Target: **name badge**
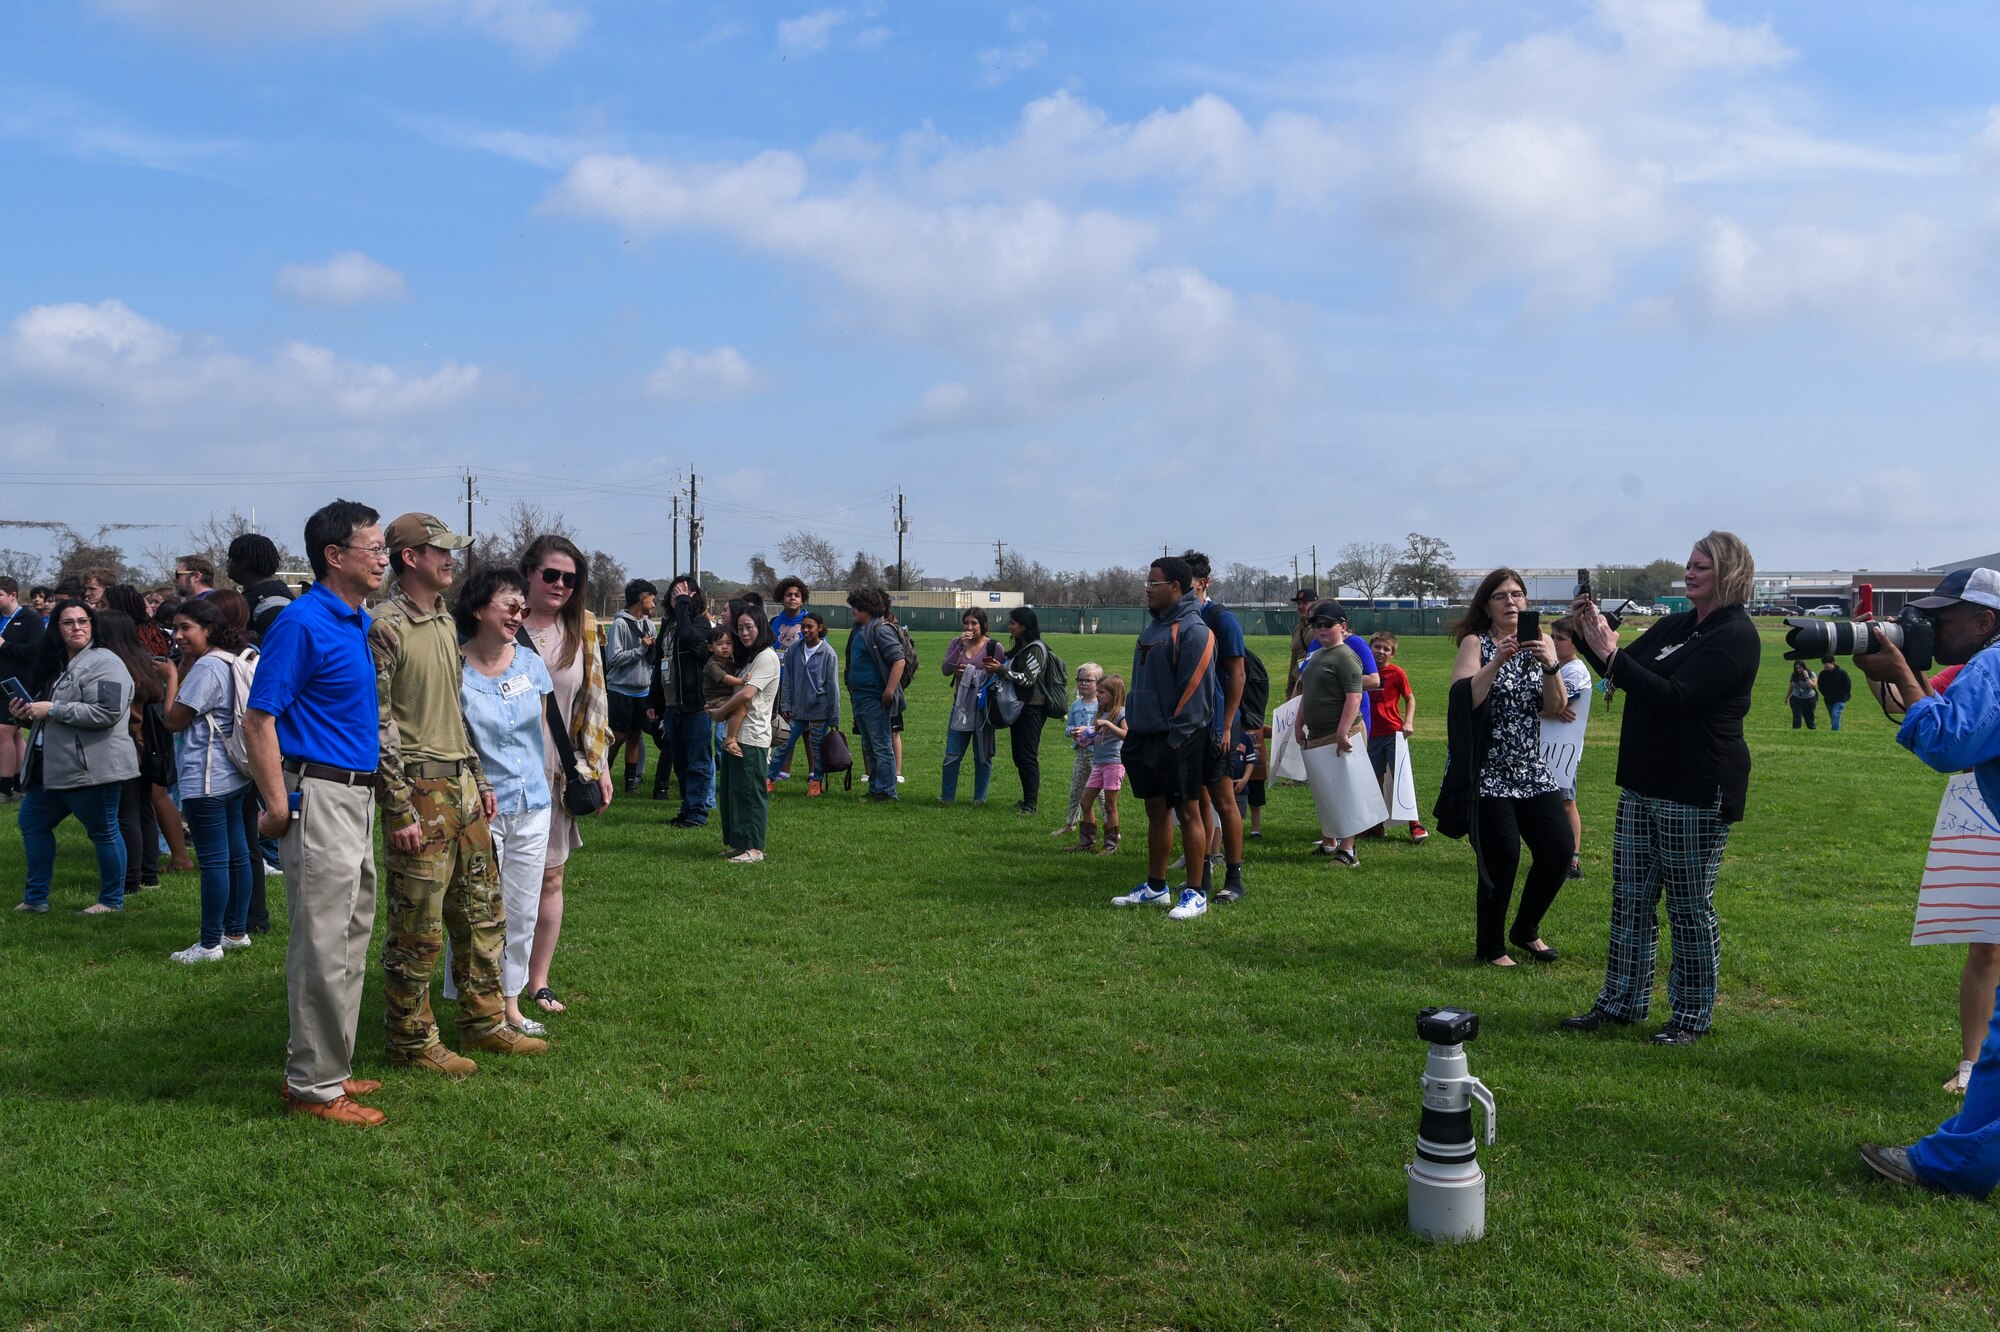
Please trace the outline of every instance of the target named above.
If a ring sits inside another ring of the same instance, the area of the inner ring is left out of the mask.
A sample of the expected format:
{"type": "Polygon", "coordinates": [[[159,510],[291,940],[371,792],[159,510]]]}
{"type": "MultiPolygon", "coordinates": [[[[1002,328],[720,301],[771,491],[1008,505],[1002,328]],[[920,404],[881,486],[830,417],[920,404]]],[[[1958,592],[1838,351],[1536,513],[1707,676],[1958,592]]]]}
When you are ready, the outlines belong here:
{"type": "Polygon", "coordinates": [[[533,687],[533,682],[529,677],[523,675],[511,677],[499,685],[499,694],[503,699],[511,700],[530,691],[533,687]]]}

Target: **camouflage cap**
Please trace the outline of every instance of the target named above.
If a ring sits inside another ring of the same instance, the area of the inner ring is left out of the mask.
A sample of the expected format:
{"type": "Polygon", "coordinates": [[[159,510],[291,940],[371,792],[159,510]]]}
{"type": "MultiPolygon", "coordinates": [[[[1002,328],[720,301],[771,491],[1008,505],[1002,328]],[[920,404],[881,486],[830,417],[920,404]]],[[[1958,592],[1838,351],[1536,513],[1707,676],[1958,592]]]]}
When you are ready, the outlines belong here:
{"type": "Polygon", "coordinates": [[[412,512],[398,517],[386,529],[385,540],[390,553],[427,545],[449,550],[461,549],[471,544],[471,538],[456,535],[438,518],[429,514],[412,512]]]}

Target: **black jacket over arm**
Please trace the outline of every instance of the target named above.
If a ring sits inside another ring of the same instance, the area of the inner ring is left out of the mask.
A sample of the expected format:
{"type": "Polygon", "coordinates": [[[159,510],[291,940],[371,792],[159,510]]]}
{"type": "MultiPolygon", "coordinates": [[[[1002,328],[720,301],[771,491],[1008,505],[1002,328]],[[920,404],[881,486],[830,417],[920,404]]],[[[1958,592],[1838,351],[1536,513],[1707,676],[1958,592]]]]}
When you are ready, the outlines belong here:
{"type": "Polygon", "coordinates": [[[30,606],[22,604],[0,638],[0,679],[17,678],[33,693],[37,683],[31,679],[41,637],[45,631],[42,620],[30,606]]]}
{"type": "Polygon", "coordinates": [[[1756,627],[1741,605],[1718,608],[1699,624],[1692,610],[1663,617],[1614,655],[1609,667],[1580,639],[1578,648],[1591,666],[1627,694],[1616,777],[1620,786],[1635,793],[1706,809],[1721,799],[1720,818],[1732,823],[1743,819],[1751,762],[1742,722],[1750,708],[1762,647],[1756,627]]]}
{"type": "Polygon", "coordinates": [[[1447,722],[1447,760],[1439,795],[1433,810],[1433,827],[1448,838],[1470,838],[1477,852],[1477,819],[1475,814],[1479,775],[1488,745],[1490,725],[1490,702],[1475,707],[1472,702],[1472,686],[1469,678],[1453,682],[1448,697],[1447,722]]]}

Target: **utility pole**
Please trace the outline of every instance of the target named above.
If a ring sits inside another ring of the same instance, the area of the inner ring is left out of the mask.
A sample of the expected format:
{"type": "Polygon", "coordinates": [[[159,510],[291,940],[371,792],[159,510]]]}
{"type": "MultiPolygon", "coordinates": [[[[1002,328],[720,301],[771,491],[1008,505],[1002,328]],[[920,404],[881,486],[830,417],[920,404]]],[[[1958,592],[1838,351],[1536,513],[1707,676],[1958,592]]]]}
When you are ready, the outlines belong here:
{"type": "Polygon", "coordinates": [[[698,481],[691,462],[689,477],[689,493],[688,516],[690,565],[689,576],[697,582],[701,579],[701,539],[703,526],[697,509],[698,481]]]}
{"type": "Polygon", "coordinates": [[[996,583],[1004,578],[1004,541],[996,540],[995,544],[996,558],[996,583]]]}
{"type": "Polygon", "coordinates": [[[468,467],[464,476],[466,492],[465,498],[466,508],[466,520],[465,535],[469,540],[473,534],[473,514],[475,495],[475,478],[468,467]]]}
{"type": "Polygon", "coordinates": [[[1295,553],[1291,558],[1293,573],[1293,581],[1295,589],[1299,584],[1300,573],[1299,558],[1295,553]]]}
{"type": "MultiPolygon", "coordinates": [[[[1310,549],[1313,584],[1316,593],[1319,589],[1319,571],[1317,561],[1317,549],[1315,543],[1310,549]]],[[[1333,594],[1338,595],[1340,589],[1336,588],[1333,594]]]]}
{"type": "MultiPolygon", "coordinates": [[[[677,567],[680,560],[680,498],[677,492],[672,497],[671,513],[672,523],[672,563],[677,567]]],[[[683,571],[676,567],[671,570],[671,574],[678,575],[683,571]]]]}
{"type": "Polygon", "coordinates": [[[897,569],[898,591],[908,591],[905,565],[904,541],[908,530],[904,496],[899,488],[896,501],[897,569]]]}

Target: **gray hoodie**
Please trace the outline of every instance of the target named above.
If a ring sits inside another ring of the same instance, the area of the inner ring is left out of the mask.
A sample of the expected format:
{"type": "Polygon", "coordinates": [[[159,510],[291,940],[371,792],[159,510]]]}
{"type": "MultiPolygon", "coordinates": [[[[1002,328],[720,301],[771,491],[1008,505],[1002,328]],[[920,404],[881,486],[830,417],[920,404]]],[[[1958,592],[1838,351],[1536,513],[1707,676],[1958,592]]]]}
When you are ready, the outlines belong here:
{"type": "Polygon", "coordinates": [[[609,624],[605,636],[606,688],[613,692],[633,696],[644,696],[650,688],[650,668],[643,639],[653,633],[651,622],[635,616],[628,610],[621,610],[609,624]]]}
{"type": "Polygon", "coordinates": [[[35,727],[23,756],[31,756],[39,745],[43,755],[41,785],[53,791],[127,781],[139,775],[138,752],[128,730],[135,684],[122,660],[113,652],[93,645],[74,656],[48,692],[51,706],[47,717],[35,727]]]}

